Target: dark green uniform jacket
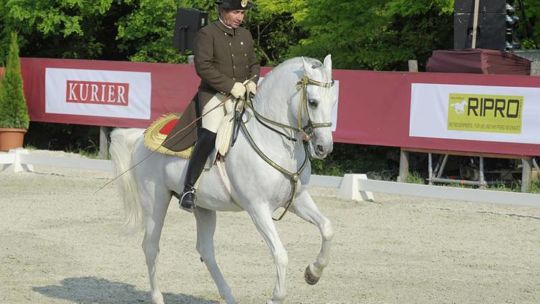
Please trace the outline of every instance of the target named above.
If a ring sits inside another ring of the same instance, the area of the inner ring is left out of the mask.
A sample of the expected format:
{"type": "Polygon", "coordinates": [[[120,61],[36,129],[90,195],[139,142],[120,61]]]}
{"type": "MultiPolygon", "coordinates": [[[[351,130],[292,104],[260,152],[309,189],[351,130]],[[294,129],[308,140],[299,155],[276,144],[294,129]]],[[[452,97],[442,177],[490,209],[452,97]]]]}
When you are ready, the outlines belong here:
{"type": "Polygon", "coordinates": [[[165,141],[163,145],[174,151],[184,150],[194,144],[196,140],[196,124],[192,125],[183,131],[179,132],[197,118],[196,108],[200,113],[204,106],[217,92],[228,95],[235,82],[242,82],[251,78],[257,84],[260,68],[255,54],[253,38],[250,32],[244,28],[231,29],[226,27],[219,20],[200,29],[195,38],[194,58],[196,71],[201,80],[197,96],[188,106],[177,124],[165,141]]]}

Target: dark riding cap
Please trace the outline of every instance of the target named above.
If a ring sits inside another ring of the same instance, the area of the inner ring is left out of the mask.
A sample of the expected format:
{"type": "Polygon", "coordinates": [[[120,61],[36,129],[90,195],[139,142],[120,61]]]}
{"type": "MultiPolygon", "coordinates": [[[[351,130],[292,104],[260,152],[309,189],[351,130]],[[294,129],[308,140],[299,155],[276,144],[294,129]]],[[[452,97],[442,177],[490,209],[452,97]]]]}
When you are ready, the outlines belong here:
{"type": "Polygon", "coordinates": [[[250,0],[216,0],[216,4],[221,8],[225,9],[226,10],[245,10],[251,8],[253,4],[250,0]]]}

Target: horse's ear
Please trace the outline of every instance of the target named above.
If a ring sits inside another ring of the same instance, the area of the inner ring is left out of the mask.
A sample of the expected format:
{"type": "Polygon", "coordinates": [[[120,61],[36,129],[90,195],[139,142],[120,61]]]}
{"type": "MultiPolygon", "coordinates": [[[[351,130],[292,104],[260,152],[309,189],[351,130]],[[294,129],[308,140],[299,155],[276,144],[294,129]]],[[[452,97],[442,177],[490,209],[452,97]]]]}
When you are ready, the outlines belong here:
{"type": "Polygon", "coordinates": [[[305,73],[309,75],[310,72],[312,68],[311,67],[305,59],[306,58],[302,56],[303,67],[305,72],[305,73]]]}
{"type": "Polygon", "coordinates": [[[329,54],[325,57],[324,62],[324,66],[327,70],[331,72],[332,70],[332,63],[331,54],[329,54]]]}

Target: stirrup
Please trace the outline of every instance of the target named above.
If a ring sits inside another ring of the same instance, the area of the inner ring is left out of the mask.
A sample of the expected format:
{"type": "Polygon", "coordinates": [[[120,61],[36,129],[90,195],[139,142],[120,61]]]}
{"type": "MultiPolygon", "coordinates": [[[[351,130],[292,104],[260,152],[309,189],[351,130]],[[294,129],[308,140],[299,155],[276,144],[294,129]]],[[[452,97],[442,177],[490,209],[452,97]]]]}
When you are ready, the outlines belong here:
{"type": "Polygon", "coordinates": [[[193,212],[194,205],[195,201],[195,189],[191,189],[183,192],[182,195],[179,200],[179,207],[184,210],[189,212],[193,212]],[[193,201],[188,207],[188,205],[184,203],[184,199],[186,195],[187,195],[190,194],[193,196],[193,201]]]}

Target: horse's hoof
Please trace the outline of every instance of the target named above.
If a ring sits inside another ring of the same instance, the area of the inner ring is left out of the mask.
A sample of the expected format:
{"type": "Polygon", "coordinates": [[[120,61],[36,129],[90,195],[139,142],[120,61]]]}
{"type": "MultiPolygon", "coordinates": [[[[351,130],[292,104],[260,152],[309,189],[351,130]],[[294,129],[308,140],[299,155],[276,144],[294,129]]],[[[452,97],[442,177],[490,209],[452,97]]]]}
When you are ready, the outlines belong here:
{"type": "Polygon", "coordinates": [[[163,296],[161,292],[153,292],[152,295],[152,304],[164,304],[164,301],[163,296]]]}
{"type": "Polygon", "coordinates": [[[306,283],[310,285],[314,285],[317,284],[320,278],[321,277],[316,277],[311,270],[309,264],[306,268],[304,276],[305,278],[306,283]]]}

